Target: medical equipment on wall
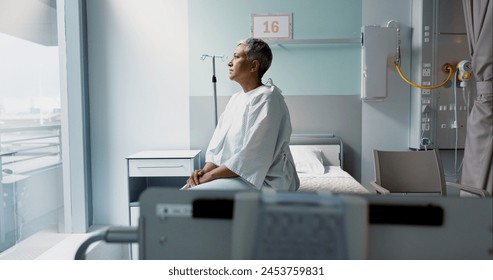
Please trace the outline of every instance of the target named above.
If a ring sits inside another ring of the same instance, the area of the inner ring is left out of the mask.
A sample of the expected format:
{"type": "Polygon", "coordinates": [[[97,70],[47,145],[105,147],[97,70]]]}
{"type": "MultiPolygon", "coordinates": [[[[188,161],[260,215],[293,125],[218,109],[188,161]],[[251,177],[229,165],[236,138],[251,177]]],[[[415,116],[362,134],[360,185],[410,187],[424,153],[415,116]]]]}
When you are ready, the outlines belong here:
{"type": "Polygon", "coordinates": [[[437,85],[430,85],[429,82],[424,82],[421,86],[409,80],[403,73],[400,68],[401,57],[400,48],[400,34],[399,23],[395,21],[389,21],[386,27],[376,26],[363,26],[361,38],[362,48],[362,81],[361,96],[362,100],[367,101],[384,100],[387,96],[387,72],[389,65],[393,65],[401,78],[410,85],[421,89],[425,89],[429,90],[438,88],[443,86],[453,77],[453,67],[450,63],[443,64],[443,69],[448,75],[446,79],[437,85]]]}
{"type": "MultiPolygon", "coordinates": [[[[448,74],[447,78],[442,82],[436,85],[419,85],[415,83],[414,83],[407,78],[405,76],[402,72],[400,68],[400,63],[398,59],[393,63],[396,69],[396,70],[401,78],[407,83],[412,86],[420,89],[424,89],[428,90],[440,88],[450,81],[453,75],[454,71],[453,66],[447,63],[442,66],[442,70],[448,74]]],[[[428,84],[428,82],[425,83],[428,84]]]]}
{"type": "Polygon", "coordinates": [[[472,104],[468,101],[473,99],[470,95],[475,85],[472,75],[469,51],[461,0],[412,0],[412,39],[411,52],[405,54],[411,58],[410,75],[401,70],[400,23],[390,20],[385,27],[377,26],[362,26],[362,70],[361,97],[363,101],[383,101],[387,96],[387,76],[393,71],[400,76],[401,80],[411,86],[409,144],[410,149],[432,149],[437,148],[445,150],[464,149],[467,120],[472,104]],[[456,92],[462,90],[461,94],[456,92]]]}
{"type": "Polygon", "coordinates": [[[467,120],[472,105],[471,103],[470,88],[475,86],[475,82],[471,79],[472,71],[469,52],[462,5],[462,0],[414,0],[412,4],[412,29],[411,79],[417,86],[411,86],[411,99],[409,147],[413,149],[434,149],[455,150],[464,148],[467,120]],[[456,92],[461,89],[461,96],[456,92]]]}
{"type": "Polygon", "coordinates": [[[387,97],[387,70],[389,69],[388,65],[392,63],[398,43],[397,40],[397,27],[390,21],[387,27],[373,26],[363,26],[361,30],[361,42],[362,46],[361,53],[361,100],[368,101],[382,100],[387,97]]]}
{"type": "Polygon", "coordinates": [[[468,82],[472,75],[472,66],[470,61],[466,60],[461,60],[457,65],[458,76],[457,79],[460,80],[460,86],[461,88],[465,88],[467,85],[467,80],[468,82]]]}
{"type": "Polygon", "coordinates": [[[228,58],[227,57],[222,55],[213,55],[203,54],[200,59],[204,60],[209,57],[212,58],[212,69],[213,73],[212,75],[213,91],[214,103],[215,121],[215,125],[217,125],[218,121],[217,99],[217,88],[216,84],[217,82],[215,66],[215,61],[217,57],[223,61],[224,61],[228,58]]]}

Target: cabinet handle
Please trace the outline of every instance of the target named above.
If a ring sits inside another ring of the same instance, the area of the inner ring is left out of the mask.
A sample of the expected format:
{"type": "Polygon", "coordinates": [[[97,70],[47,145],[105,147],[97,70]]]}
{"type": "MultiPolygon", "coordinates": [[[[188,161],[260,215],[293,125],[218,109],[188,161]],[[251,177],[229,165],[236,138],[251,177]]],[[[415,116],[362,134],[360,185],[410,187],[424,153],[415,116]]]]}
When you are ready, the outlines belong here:
{"type": "Polygon", "coordinates": [[[183,165],[176,165],[172,166],[140,166],[137,168],[141,169],[154,168],[181,168],[185,166],[183,165]]]}

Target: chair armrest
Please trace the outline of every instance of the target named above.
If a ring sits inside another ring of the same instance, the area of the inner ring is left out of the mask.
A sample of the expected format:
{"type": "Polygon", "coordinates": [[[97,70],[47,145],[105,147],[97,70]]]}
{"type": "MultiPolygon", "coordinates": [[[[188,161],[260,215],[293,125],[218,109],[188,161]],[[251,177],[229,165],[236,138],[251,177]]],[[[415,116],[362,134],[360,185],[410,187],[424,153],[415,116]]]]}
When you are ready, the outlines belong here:
{"type": "Polygon", "coordinates": [[[456,188],[466,192],[471,193],[477,195],[481,197],[490,197],[491,195],[490,193],[482,189],[477,188],[466,185],[456,183],[452,182],[446,182],[446,184],[447,186],[456,188]]]}
{"type": "Polygon", "coordinates": [[[376,181],[371,181],[370,183],[371,185],[375,190],[378,194],[382,194],[385,195],[390,194],[390,191],[388,190],[376,183],[376,181]]]}

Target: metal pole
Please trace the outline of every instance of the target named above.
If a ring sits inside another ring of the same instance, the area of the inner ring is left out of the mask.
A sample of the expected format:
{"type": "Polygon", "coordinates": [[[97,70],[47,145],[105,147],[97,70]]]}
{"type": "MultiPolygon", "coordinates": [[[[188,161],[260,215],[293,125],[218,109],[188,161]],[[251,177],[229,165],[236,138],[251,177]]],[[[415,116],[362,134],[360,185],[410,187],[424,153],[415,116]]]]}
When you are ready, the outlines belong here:
{"type": "Polygon", "coordinates": [[[212,77],[214,100],[215,123],[216,127],[217,126],[218,120],[217,99],[217,86],[216,88],[217,79],[215,73],[216,73],[215,66],[215,62],[216,58],[220,58],[224,61],[226,59],[225,56],[219,55],[209,55],[205,54],[201,56],[201,60],[205,60],[206,58],[211,57],[212,59],[213,73],[212,77]]]}
{"type": "Polygon", "coordinates": [[[217,80],[215,74],[215,60],[216,56],[214,56],[212,57],[213,67],[213,74],[212,78],[214,97],[214,101],[215,119],[215,124],[217,127],[218,122],[218,118],[217,103],[217,91],[216,84],[217,80]]]}

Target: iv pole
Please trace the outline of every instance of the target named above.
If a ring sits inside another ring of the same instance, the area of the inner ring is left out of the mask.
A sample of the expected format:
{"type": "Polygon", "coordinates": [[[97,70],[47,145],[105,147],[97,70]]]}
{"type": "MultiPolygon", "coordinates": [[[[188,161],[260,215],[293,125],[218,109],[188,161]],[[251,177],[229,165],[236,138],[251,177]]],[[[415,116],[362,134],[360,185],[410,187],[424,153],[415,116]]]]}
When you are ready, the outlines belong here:
{"type": "Polygon", "coordinates": [[[205,54],[201,56],[201,60],[205,60],[206,58],[211,57],[212,58],[213,74],[212,79],[214,96],[214,100],[215,120],[215,125],[217,126],[218,121],[217,102],[217,91],[216,84],[217,80],[215,74],[215,59],[220,57],[223,62],[226,58],[225,56],[219,55],[209,55],[205,54]]]}

